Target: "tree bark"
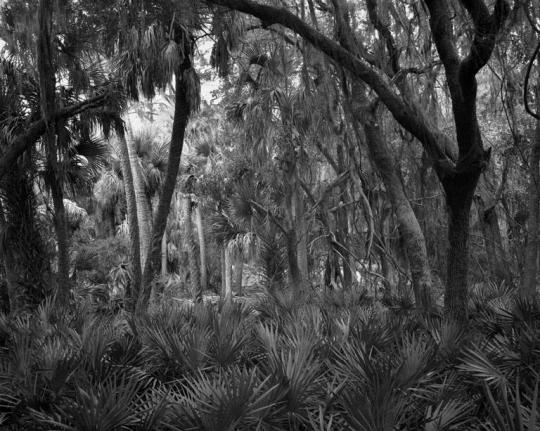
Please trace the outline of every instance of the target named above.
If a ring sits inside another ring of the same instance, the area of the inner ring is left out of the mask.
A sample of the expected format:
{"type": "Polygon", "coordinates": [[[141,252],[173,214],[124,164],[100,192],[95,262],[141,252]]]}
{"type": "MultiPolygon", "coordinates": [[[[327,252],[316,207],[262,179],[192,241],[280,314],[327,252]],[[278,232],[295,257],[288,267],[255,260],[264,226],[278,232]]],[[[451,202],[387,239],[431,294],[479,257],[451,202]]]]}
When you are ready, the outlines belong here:
{"type": "Polygon", "coordinates": [[[161,248],[161,275],[162,277],[166,277],[168,273],[167,266],[167,233],[165,229],[162,239],[161,248]]]}
{"type": "Polygon", "coordinates": [[[35,210],[36,205],[29,173],[33,170],[28,166],[20,166],[18,162],[11,170],[11,174],[2,181],[2,197],[3,216],[0,225],[3,232],[3,251],[0,255],[6,276],[6,282],[11,313],[16,314],[26,311],[33,311],[50,294],[54,292],[50,289],[51,275],[49,259],[35,221],[36,214],[35,210]]]}
{"type": "Polygon", "coordinates": [[[397,220],[399,230],[403,240],[409,262],[413,289],[417,306],[425,310],[431,308],[433,302],[431,292],[431,274],[426,247],[425,238],[417,218],[406,195],[401,181],[396,171],[396,164],[391,156],[391,152],[375,118],[365,115],[363,121],[367,144],[371,158],[381,176],[397,220]]]}
{"type": "MultiPolygon", "coordinates": [[[[344,246],[340,248],[341,259],[343,270],[343,289],[350,289],[352,285],[352,275],[350,263],[351,262],[350,253],[350,237],[348,229],[349,225],[347,212],[348,208],[342,205],[336,212],[336,232],[339,242],[344,246]]],[[[346,169],[345,157],[343,149],[343,144],[339,143],[337,147],[337,157],[338,175],[345,173],[346,169]]],[[[339,205],[346,203],[350,198],[350,197],[347,191],[347,183],[343,182],[339,184],[340,200],[339,205]]]]}
{"type": "Polygon", "coordinates": [[[491,56],[497,36],[509,12],[509,6],[505,0],[496,0],[492,15],[482,1],[462,1],[474,25],[474,36],[468,54],[461,60],[456,46],[451,17],[452,13],[448,3],[441,0],[425,0],[430,13],[430,25],[436,47],[444,67],[448,89],[450,93],[458,150],[458,160],[452,172],[437,172],[445,191],[449,223],[448,233],[449,243],[445,297],[445,313],[463,323],[467,322],[467,290],[469,218],[474,192],[480,175],[488,164],[490,152],[484,150],[476,112],[477,92],[476,74],[483,68],[491,56]]]}
{"type": "Polygon", "coordinates": [[[37,57],[39,78],[41,113],[46,123],[46,128],[44,139],[48,169],[50,170],[47,179],[50,188],[53,201],[54,212],[53,216],[55,233],[57,238],[58,258],[57,285],[56,300],[61,304],[66,304],[70,291],[70,283],[69,272],[70,268],[69,253],[69,242],[66,217],[63,199],[62,182],[62,175],[60,171],[58,143],[56,137],[56,129],[54,119],[54,115],[56,111],[56,81],[51,42],[51,36],[54,6],[52,0],[40,0],[38,12],[39,27],[37,57]]]}
{"type": "Polygon", "coordinates": [[[226,286],[226,281],[227,277],[226,270],[226,255],[225,248],[226,248],[224,244],[220,244],[220,256],[221,278],[221,288],[220,293],[222,298],[225,298],[226,286]]]}
{"type": "Polygon", "coordinates": [[[183,198],[184,213],[185,217],[184,224],[184,239],[186,248],[188,252],[188,263],[190,275],[191,292],[193,297],[196,301],[202,300],[202,294],[200,282],[198,261],[197,256],[197,249],[193,233],[192,210],[192,202],[190,194],[185,194],[183,198]]]}
{"type": "Polygon", "coordinates": [[[195,217],[198,237],[199,243],[200,263],[201,285],[201,290],[203,291],[208,289],[208,282],[207,259],[206,242],[203,222],[201,209],[200,207],[202,203],[198,202],[195,208],[195,217]]]}
{"type": "Polygon", "coordinates": [[[302,276],[298,265],[297,246],[298,242],[295,228],[293,228],[288,230],[285,236],[287,251],[287,256],[289,276],[289,280],[294,293],[297,294],[302,290],[302,276]]]}
{"type": "Polygon", "coordinates": [[[232,302],[232,265],[231,252],[230,248],[227,243],[223,245],[224,251],[224,274],[225,276],[223,297],[225,302],[232,302]]]}
{"type": "Polygon", "coordinates": [[[242,287],[243,267],[244,263],[243,258],[243,254],[241,250],[237,249],[234,254],[234,270],[233,285],[233,289],[237,295],[242,295],[242,287]]]}
{"type": "Polygon", "coordinates": [[[171,140],[166,174],[160,196],[159,204],[153,226],[153,231],[151,244],[148,254],[143,275],[142,293],[139,298],[137,310],[142,311],[146,310],[150,294],[150,284],[159,267],[160,261],[161,240],[165,229],[172,198],[174,191],[183,147],[185,131],[191,110],[190,101],[188,97],[189,85],[186,81],[185,76],[191,68],[188,58],[176,71],[175,80],[176,84],[175,107],[171,140]]]}
{"type": "Polygon", "coordinates": [[[136,200],[131,167],[129,157],[128,146],[125,137],[125,132],[124,127],[119,121],[114,125],[120,146],[121,164],[124,183],[124,191],[126,198],[127,214],[130,236],[130,247],[132,266],[132,276],[130,288],[125,295],[126,310],[134,312],[135,302],[141,287],[141,281],[142,273],[140,243],[139,229],[136,200]]]}
{"type": "Polygon", "coordinates": [[[470,213],[474,191],[480,172],[474,172],[444,184],[448,214],[448,235],[449,245],[447,257],[447,273],[445,291],[445,314],[461,322],[465,322],[468,317],[468,277],[469,255],[468,248],[470,213]]]}
{"type": "Polygon", "coordinates": [[[138,227],[140,242],[140,255],[141,267],[144,269],[150,246],[152,223],[152,212],[150,208],[149,201],[145,190],[144,179],[138,155],[134,147],[132,139],[126,140],[124,135],[124,140],[126,144],[129,162],[133,179],[133,186],[135,197],[135,201],[137,212],[138,227]]]}
{"type": "Polygon", "coordinates": [[[293,203],[293,216],[298,234],[297,249],[298,268],[303,282],[307,283],[309,279],[308,259],[307,240],[307,229],[304,211],[304,203],[301,197],[298,189],[295,189],[292,197],[293,203]]]}
{"type": "MultiPolygon", "coordinates": [[[[525,253],[524,271],[521,292],[524,297],[532,297],[536,295],[537,287],[538,260],[539,246],[540,214],[540,120],[536,120],[535,138],[529,159],[529,167],[528,208],[529,216],[527,220],[527,239],[525,253]]],[[[536,112],[540,114],[540,73],[536,85],[536,112]]]]}
{"type": "Polygon", "coordinates": [[[512,279],[509,267],[509,262],[506,257],[502,242],[502,237],[499,225],[499,221],[495,204],[486,205],[482,196],[477,196],[475,200],[478,212],[479,223],[481,228],[488,262],[491,276],[499,284],[505,281],[508,287],[512,285],[512,279]]]}

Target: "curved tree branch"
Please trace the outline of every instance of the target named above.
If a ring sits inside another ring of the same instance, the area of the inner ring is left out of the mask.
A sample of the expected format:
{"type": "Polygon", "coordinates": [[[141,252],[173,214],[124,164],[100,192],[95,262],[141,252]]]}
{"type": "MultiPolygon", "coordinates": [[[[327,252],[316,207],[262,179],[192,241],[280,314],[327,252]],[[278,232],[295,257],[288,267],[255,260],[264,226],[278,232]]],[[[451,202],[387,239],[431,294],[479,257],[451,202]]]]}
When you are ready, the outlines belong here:
{"type": "Polygon", "coordinates": [[[452,99],[459,100],[461,92],[459,82],[459,72],[460,60],[454,42],[454,36],[450,9],[447,1],[443,0],[426,0],[426,4],[429,10],[430,20],[430,25],[433,37],[440,59],[443,64],[447,80],[447,84],[451,94],[452,99]]]}
{"type": "Polygon", "coordinates": [[[487,63],[494,49],[496,37],[500,30],[510,11],[510,8],[505,0],[497,0],[494,10],[493,15],[490,15],[487,8],[482,0],[462,0],[462,3],[469,13],[473,21],[475,29],[475,35],[469,53],[462,63],[460,70],[461,79],[466,78],[470,79],[474,77],[479,70],[487,63]]]}
{"type": "Polygon", "coordinates": [[[206,0],[210,3],[226,7],[255,16],[268,25],[273,24],[279,24],[290,29],[304,38],[353,75],[362,80],[374,90],[399,124],[412,134],[421,142],[433,161],[437,173],[442,177],[453,175],[454,163],[445,152],[441,143],[449,140],[446,136],[432,127],[424,114],[412,104],[406,102],[400,97],[384,74],[371,66],[364,60],[316,30],[286,9],[260,4],[250,0],[206,0]]]}
{"type": "Polygon", "coordinates": [[[526,72],[524,84],[524,103],[525,109],[527,113],[535,118],[535,119],[540,120],[540,115],[534,112],[530,109],[528,97],[528,91],[530,75],[532,67],[537,56],[540,50],[540,41],[539,41],[535,50],[529,61],[526,72]]]}
{"type": "Polygon", "coordinates": [[[369,17],[373,25],[385,42],[390,60],[391,69],[394,74],[398,73],[400,69],[399,60],[399,51],[397,48],[395,40],[387,25],[382,21],[378,13],[376,0],[366,0],[366,4],[369,17]]]}
{"type": "MultiPolygon", "coordinates": [[[[26,129],[25,133],[19,136],[13,141],[2,155],[0,159],[0,179],[10,171],[19,156],[20,156],[33,145],[46,132],[46,123],[42,118],[30,124],[26,129]]],[[[88,110],[102,105],[107,100],[107,94],[104,93],[89,99],[62,109],[53,114],[53,121],[68,118],[88,110]]]]}

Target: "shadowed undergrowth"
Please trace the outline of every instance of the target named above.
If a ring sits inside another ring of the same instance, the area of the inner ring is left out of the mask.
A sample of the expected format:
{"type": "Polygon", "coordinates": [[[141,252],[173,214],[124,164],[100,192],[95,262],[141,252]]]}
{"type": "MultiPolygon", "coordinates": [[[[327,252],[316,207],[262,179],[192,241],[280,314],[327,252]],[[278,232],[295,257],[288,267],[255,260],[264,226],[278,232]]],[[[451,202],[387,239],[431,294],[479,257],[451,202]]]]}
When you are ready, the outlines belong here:
{"type": "Polygon", "coordinates": [[[35,314],[22,316],[0,315],[0,423],[5,430],[321,430],[361,430],[369,431],[412,430],[535,430],[539,428],[540,311],[537,305],[516,298],[512,293],[490,291],[477,291],[470,301],[471,322],[467,330],[436,315],[422,316],[413,311],[360,300],[348,305],[330,305],[327,297],[309,299],[301,305],[271,296],[255,304],[223,304],[169,305],[135,318],[115,309],[97,311],[83,301],[73,312],[59,315],[49,302],[44,302],[35,314]]]}

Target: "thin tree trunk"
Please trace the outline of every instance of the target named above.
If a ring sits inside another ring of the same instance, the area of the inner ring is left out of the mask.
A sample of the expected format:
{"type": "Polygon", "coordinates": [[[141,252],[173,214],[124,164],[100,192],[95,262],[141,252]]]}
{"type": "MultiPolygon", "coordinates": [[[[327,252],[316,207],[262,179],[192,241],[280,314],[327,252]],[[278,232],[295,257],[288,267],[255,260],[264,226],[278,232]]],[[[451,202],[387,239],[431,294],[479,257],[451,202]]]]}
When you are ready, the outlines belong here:
{"type": "Polygon", "coordinates": [[[309,278],[307,240],[307,229],[304,212],[304,203],[301,197],[298,189],[296,189],[292,198],[293,200],[293,216],[298,234],[297,248],[298,268],[302,279],[304,283],[307,283],[309,278]]]}
{"type": "Polygon", "coordinates": [[[233,289],[237,295],[242,295],[242,288],[243,266],[244,264],[243,259],[243,255],[241,250],[235,250],[234,257],[234,268],[233,289]]]}
{"type": "Polygon", "coordinates": [[[198,202],[195,208],[195,216],[199,245],[200,260],[201,288],[202,291],[208,289],[208,282],[207,261],[206,242],[202,214],[200,206],[200,202],[198,202]]]}
{"type": "MultiPolygon", "coordinates": [[[[350,205],[345,208],[346,214],[346,218],[347,228],[346,233],[347,237],[345,243],[348,250],[352,250],[353,245],[352,242],[352,237],[354,233],[353,209],[350,205]]],[[[343,263],[349,268],[351,276],[350,285],[352,289],[352,287],[354,282],[357,280],[356,275],[356,266],[355,259],[349,251],[347,261],[343,263]]],[[[352,201],[354,198],[353,187],[350,183],[347,188],[347,195],[352,201]]],[[[369,215],[366,214],[366,219],[369,220],[369,215]]],[[[370,241],[368,241],[368,250],[370,247],[370,241]]],[[[363,192],[361,189],[360,191],[362,194],[363,192]]],[[[372,231],[370,230],[370,236],[372,231]]],[[[365,198],[365,194],[363,197],[365,198]]]]}
{"type": "Polygon", "coordinates": [[[231,252],[230,248],[228,244],[224,244],[224,263],[225,281],[224,285],[225,289],[223,294],[224,302],[228,302],[232,301],[232,265],[231,252]]]}
{"type": "Polygon", "coordinates": [[[288,262],[289,278],[290,283],[294,293],[297,294],[302,291],[302,276],[300,270],[298,266],[297,247],[297,240],[296,231],[294,227],[288,230],[286,237],[286,242],[288,262]]]}
{"type": "Polygon", "coordinates": [[[168,273],[167,266],[167,233],[165,229],[162,239],[161,248],[161,275],[162,277],[166,277],[168,273]]]}
{"type": "Polygon", "coordinates": [[[183,198],[184,213],[185,217],[184,224],[184,235],[185,245],[188,252],[188,263],[190,275],[191,287],[191,293],[196,301],[202,300],[202,294],[200,282],[196,245],[193,234],[192,209],[192,202],[190,194],[185,194],[183,198]]]}
{"type": "Polygon", "coordinates": [[[55,124],[52,120],[56,110],[55,86],[56,82],[51,42],[51,36],[54,6],[52,0],[40,0],[38,12],[39,27],[37,56],[38,63],[41,110],[42,115],[46,122],[46,131],[44,136],[47,158],[47,163],[50,170],[48,181],[51,191],[54,209],[54,226],[57,239],[58,255],[58,265],[56,298],[61,305],[68,300],[70,289],[70,283],[69,272],[70,268],[69,253],[69,243],[66,217],[63,199],[62,182],[58,154],[58,144],[56,140],[55,124]]]}
{"type": "MultiPolygon", "coordinates": [[[[142,311],[146,310],[150,293],[150,288],[151,282],[159,267],[160,259],[161,240],[166,227],[167,219],[176,182],[183,147],[185,131],[190,113],[190,102],[188,98],[188,85],[183,76],[192,66],[183,64],[178,68],[175,78],[176,86],[175,105],[175,109],[168,161],[166,174],[161,192],[158,208],[153,225],[153,229],[152,240],[145,266],[143,277],[142,294],[139,299],[137,310],[142,311]]],[[[189,62],[188,58],[184,61],[189,62]]]]}
{"type": "MultiPolygon", "coordinates": [[[[347,207],[343,206],[337,209],[335,216],[336,220],[336,231],[340,244],[344,245],[340,249],[341,259],[343,270],[343,289],[350,289],[352,284],[352,276],[350,263],[351,259],[350,254],[350,238],[348,230],[347,207]]],[[[338,175],[343,174],[346,170],[345,156],[343,143],[339,143],[337,146],[337,157],[338,175]]],[[[347,192],[347,183],[344,182],[339,185],[340,197],[340,202],[337,204],[345,204],[349,199],[349,195],[347,192]]]]}
{"type": "MultiPolygon", "coordinates": [[[[527,222],[527,240],[525,252],[524,272],[521,291],[523,296],[528,297],[532,297],[536,295],[537,283],[539,244],[538,236],[540,228],[540,121],[536,120],[535,141],[531,150],[531,154],[529,160],[529,185],[528,190],[529,214],[527,222]]],[[[536,112],[540,113],[540,76],[539,74],[536,90],[536,112]]]]}
{"type": "Polygon", "coordinates": [[[221,277],[221,291],[220,293],[222,298],[225,298],[226,286],[226,281],[227,277],[226,270],[226,258],[225,245],[221,245],[220,248],[220,255],[221,277]]]}
{"type": "MultiPolygon", "coordinates": [[[[57,277],[58,289],[56,296],[60,303],[64,303],[68,300],[70,289],[70,281],[69,274],[70,270],[69,247],[69,239],[65,209],[63,199],[63,194],[59,178],[55,178],[50,184],[53,201],[54,221],[54,226],[57,239],[58,259],[57,277]]],[[[53,155],[49,161],[52,161],[53,155]]]]}
{"type": "Polygon", "coordinates": [[[130,289],[126,293],[125,297],[126,307],[127,311],[133,311],[140,290],[142,273],[139,228],[135,192],[131,167],[129,157],[128,146],[125,137],[125,131],[123,125],[118,122],[115,126],[120,145],[121,164],[124,183],[124,190],[126,198],[127,214],[130,236],[130,247],[132,266],[132,277],[130,289]]]}
{"type": "Polygon", "coordinates": [[[502,242],[502,237],[499,225],[499,221],[495,205],[491,205],[487,208],[482,196],[477,196],[475,200],[477,208],[480,227],[481,227],[487,258],[490,268],[490,274],[497,283],[506,282],[508,286],[511,286],[512,280],[509,267],[509,263],[504,250],[502,242]]]}

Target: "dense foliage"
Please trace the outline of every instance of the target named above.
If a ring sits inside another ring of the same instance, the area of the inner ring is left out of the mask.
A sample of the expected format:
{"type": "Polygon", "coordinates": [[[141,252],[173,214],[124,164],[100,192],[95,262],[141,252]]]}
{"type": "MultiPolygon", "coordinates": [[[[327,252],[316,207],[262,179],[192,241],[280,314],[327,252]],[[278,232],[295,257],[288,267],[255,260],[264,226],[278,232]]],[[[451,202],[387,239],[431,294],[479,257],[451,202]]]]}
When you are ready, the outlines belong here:
{"type": "Polygon", "coordinates": [[[401,430],[536,430],[539,426],[540,309],[535,304],[518,299],[512,291],[489,289],[473,293],[469,305],[473,320],[468,331],[438,316],[420,316],[412,310],[400,307],[386,308],[359,292],[351,292],[343,305],[336,297],[314,296],[300,306],[283,294],[254,301],[222,305],[178,303],[163,305],[144,316],[134,317],[81,296],[74,312],[60,313],[47,301],[32,315],[21,317],[0,316],[1,353],[0,358],[0,416],[3,429],[144,430],[401,430]]]}
{"type": "Polygon", "coordinates": [[[363,0],[5,0],[0,2],[0,428],[11,430],[343,430],[537,430],[540,426],[540,307],[538,300],[540,245],[540,8],[533,0],[363,0]]]}

